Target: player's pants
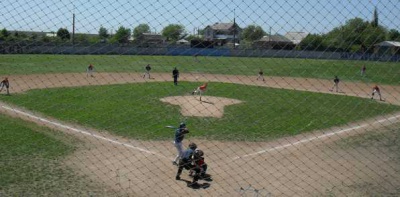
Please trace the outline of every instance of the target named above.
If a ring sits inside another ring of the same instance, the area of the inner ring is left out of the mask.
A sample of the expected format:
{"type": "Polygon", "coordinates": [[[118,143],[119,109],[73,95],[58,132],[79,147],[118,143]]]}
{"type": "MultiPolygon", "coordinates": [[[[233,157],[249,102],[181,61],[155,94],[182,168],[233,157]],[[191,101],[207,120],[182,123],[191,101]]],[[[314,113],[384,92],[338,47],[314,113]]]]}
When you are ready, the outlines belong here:
{"type": "Polygon", "coordinates": [[[182,142],[174,142],[174,144],[178,152],[177,156],[175,157],[174,161],[178,163],[179,159],[182,157],[183,153],[183,149],[182,142]]]}
{"type": "Polygon", "coordinates": [[[143,76],[144,79],[147,74],[149,79],[150,79],[150,71],[146,70],[143,76]]]}

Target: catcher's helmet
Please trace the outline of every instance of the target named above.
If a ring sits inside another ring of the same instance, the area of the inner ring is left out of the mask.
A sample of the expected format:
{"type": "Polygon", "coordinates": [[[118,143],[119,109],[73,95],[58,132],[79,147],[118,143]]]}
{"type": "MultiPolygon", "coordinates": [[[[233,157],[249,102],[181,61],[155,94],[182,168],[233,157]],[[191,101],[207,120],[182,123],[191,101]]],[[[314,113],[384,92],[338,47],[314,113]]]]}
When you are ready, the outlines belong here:
{"type": "Polygon", "coordinates": [[[185,128],[186,126],[186,124],[182,122],[181,124],[180,122],[179,128],[185,128]]]}
{"type": "Polygon", "coordinates": [[[204,154],[202,150],[196,150],[194,154],[195,154],[196,157],[202,157],[204,154]]]}
{"type": "Polygon", "coordinates": [[[195,150],[197,147],[198,146],[194,143],[192,141],[189,145],[189,148],[193,150],[195,150]]]}

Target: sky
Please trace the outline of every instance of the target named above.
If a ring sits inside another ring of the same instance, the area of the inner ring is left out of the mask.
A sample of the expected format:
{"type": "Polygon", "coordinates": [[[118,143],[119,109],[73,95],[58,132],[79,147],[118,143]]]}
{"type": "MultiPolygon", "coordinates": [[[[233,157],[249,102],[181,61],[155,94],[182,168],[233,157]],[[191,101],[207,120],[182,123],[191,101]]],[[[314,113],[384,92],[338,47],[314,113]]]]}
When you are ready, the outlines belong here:
{"type": "Polygon", "coordinates": [[[259,25],[267,32],[283,34],[290,32],[326,33],[334,28],[344,24],[347,20],[358,17],[371,22],[374,8],[377,7],[380,25],[390,29],[400,30],[400,0],[264,0],[140,0],[49,0],[0,0],[0,28],[9,30],[28,31],[56,32],[59,28],[66,28],[72,33],[72,16],[74,12],[76,18],[75,33],[88,33],[97,34],[101,25],[113,34],[120,26],[132,29],[139,25],[144,23],[149,25],[152,32],[161,32],[164,27],[170,24],[182,24],[188,33],[193,33],[197,30],[216,23],[233,22],[234,18],[237,24],[243,28],[249,25],[259,25]]]}

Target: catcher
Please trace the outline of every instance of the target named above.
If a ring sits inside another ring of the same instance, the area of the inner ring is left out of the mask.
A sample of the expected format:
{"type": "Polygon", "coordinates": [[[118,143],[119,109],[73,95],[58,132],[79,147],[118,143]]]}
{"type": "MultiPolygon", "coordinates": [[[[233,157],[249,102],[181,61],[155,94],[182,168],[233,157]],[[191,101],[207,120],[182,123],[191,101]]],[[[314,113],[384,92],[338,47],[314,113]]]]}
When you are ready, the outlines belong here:
{"type": "Polygon", "coordinates": [[[200,102],[201,100],[202,94],[206,91],[208,83],[207,82],[202,85],[196,88],[192,93],[192,95],[197,94],[201,95],[200,96],[200,102]]]}
{"type": "Polygon", "coordinates": [[[6,78],[0,82],[0,87],[1,85],[0,93],[2,91],[5,86],[7,93],[7,95],[11,95],[9,93],[9,82],[8,77],[4,77],[6,78]]]}
{"type": "Polygon", "coordinates": [[[180,180],[180,176],[182,172],[183,168],[190,170],[189,175],[193,177],[193,178],[192,182],[187,186],[193,186],[198,184],[198,180],[201,179],[205,178],[209,178],[206,173],[207,168],[207,164],[204,162],[203,151],[199,150],[196,150],[197,146],[196,144],[192,143],[191,142],[188,149],[184,152],[184,156],[183,157],[180,161],[178,171],[176,176],[176,180],[180,180]]]}

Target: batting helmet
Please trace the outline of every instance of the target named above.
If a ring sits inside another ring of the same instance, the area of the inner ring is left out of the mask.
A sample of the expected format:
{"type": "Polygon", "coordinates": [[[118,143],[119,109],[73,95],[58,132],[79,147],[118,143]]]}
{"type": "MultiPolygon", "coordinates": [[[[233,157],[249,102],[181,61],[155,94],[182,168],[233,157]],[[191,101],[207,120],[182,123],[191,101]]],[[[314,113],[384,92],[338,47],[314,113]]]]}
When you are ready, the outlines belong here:
{"type": "Polygon", "coordinates": [[[189,148],[193,150],[195,150],[197,147],[198,146],[194,143],[192,141],[189,145],[189,148]]]}
{"type": "Polygon", "coordinates": [[[181,124],[180,122],[179,128],[185,128],[186,126],[186,124],[182,122],[181,124]]]}

